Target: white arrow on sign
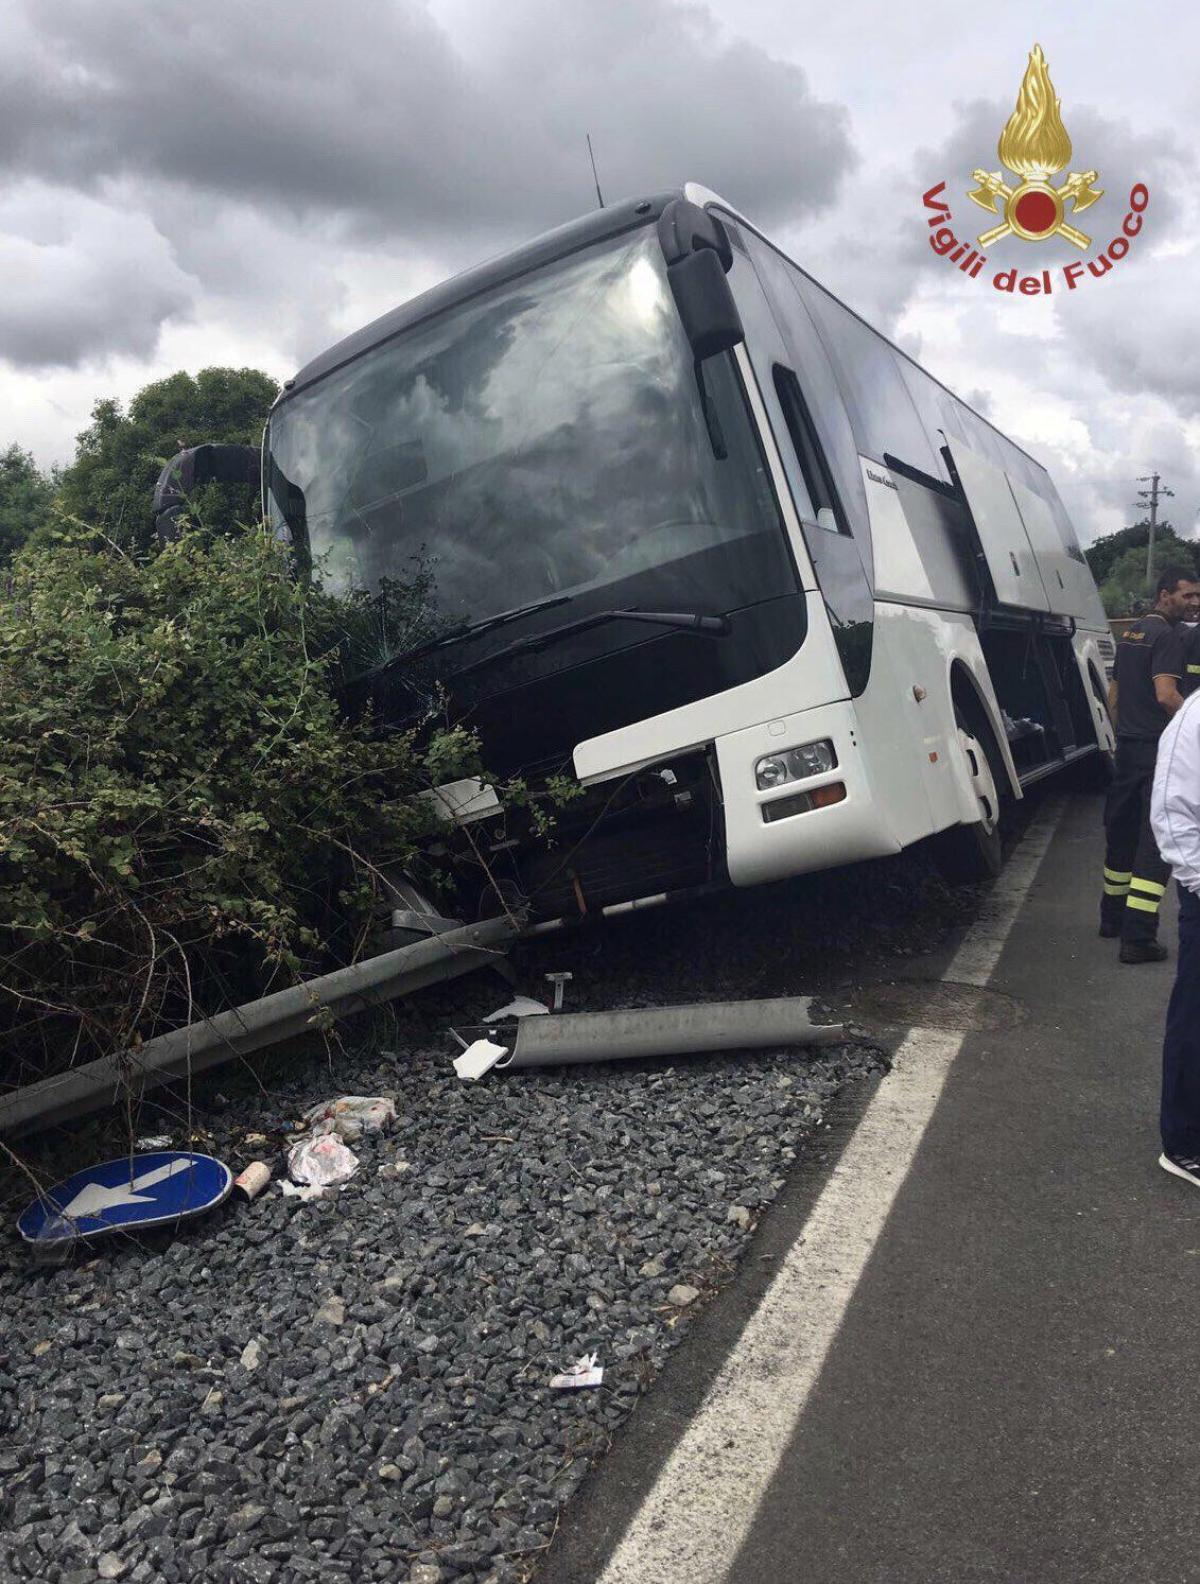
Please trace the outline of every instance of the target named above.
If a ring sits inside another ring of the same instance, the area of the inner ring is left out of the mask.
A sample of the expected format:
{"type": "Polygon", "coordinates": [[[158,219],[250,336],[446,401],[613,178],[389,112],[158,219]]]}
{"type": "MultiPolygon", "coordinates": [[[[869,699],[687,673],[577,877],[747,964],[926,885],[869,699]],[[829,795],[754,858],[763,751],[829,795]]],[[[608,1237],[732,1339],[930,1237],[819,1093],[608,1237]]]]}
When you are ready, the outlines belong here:
{"type": "Polygon", "coordinates": [[[154,1196],[142,1194],[138,1190],[149,1188],[193,1166],[193,1161],[187,1157],[177,1159],[143,1173],[129,1182],[110,1185],[91,1183],[80,1190],[61,1213],[66,1218],[93,1217],[114,1207],[142,1203],[154,1203],[154,1196]]]}

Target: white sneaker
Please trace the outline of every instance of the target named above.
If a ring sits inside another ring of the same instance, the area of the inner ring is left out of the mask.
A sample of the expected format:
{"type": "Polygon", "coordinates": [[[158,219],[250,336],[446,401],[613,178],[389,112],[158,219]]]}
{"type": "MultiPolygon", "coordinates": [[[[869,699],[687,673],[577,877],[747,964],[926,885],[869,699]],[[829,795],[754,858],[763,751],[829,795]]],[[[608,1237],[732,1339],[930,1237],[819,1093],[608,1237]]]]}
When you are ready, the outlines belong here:
{"type": "Polygon", "coordinates": [[[1191,1159],[1173,1158],[1164,1153],[1160,1155],[1158,1164],[1165,1170],[1186,1180],[1200,1187],[1200,1162],[1191,1159]]]}

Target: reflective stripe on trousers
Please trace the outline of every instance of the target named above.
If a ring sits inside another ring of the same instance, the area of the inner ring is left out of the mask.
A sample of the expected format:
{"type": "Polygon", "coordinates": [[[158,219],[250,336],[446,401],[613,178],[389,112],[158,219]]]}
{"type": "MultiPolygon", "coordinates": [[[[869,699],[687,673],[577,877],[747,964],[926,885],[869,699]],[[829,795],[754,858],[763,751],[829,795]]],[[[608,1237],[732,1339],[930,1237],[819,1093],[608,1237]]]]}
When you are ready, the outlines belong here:
{"type": "Polygon", "coordinates": [[[1128,907],[1147,913],[1157,914],[1166,889],[1165,885],[1155,881],[1131,876],[1129,892],[1126,903],[1128,907]]]}

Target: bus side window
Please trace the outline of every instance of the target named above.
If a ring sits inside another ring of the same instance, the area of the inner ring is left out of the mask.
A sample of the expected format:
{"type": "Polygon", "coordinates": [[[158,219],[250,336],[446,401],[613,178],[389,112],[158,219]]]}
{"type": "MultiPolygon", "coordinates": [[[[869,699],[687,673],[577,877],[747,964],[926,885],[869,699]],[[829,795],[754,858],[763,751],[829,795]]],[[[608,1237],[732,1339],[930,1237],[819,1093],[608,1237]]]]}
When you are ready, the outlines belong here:
{"type": "Polygon", "coordinates": [[[791,369],[777,363],[773,370],[776,391],[812,505],[816,524],[827,531],[848,535],[849,529],[828,467],[795,374],[791,369]]]}

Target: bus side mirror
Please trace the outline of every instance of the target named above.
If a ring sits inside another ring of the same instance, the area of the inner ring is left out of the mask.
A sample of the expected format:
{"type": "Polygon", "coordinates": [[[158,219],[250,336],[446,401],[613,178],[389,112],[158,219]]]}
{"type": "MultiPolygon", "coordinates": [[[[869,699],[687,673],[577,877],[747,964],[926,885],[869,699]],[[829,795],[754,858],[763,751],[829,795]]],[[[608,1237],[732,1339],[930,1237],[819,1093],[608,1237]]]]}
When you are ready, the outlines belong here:
{"type": "Polygon", "coordinates": [[[696,359],[702,361],[730,350],[745,339],[745,332],[719,254],[711,247],[703,247],[668,266],[668,279],[684,329],[696,359]]]}
{"type": "Polygon", "coordinates": [[[193,490],[209,482],[259,486],[261,474],[261,454],[257,448],[238,444],[208,444],[181,451],[167,463],[154,486],[153,507],[156,533],[163,544],[178,536],[178,521],[193,490]]]}
{"type": "Polygon", "coordinates": [[[676,199],[667,205],[658,222],[659,239],[667,266],[667,273],[680,317],[697,362],[730,350],[744,340],[744,329],[726,276],[732,265],[733,254],[727,230],[719,218],[686,199],[676,199]]]}

